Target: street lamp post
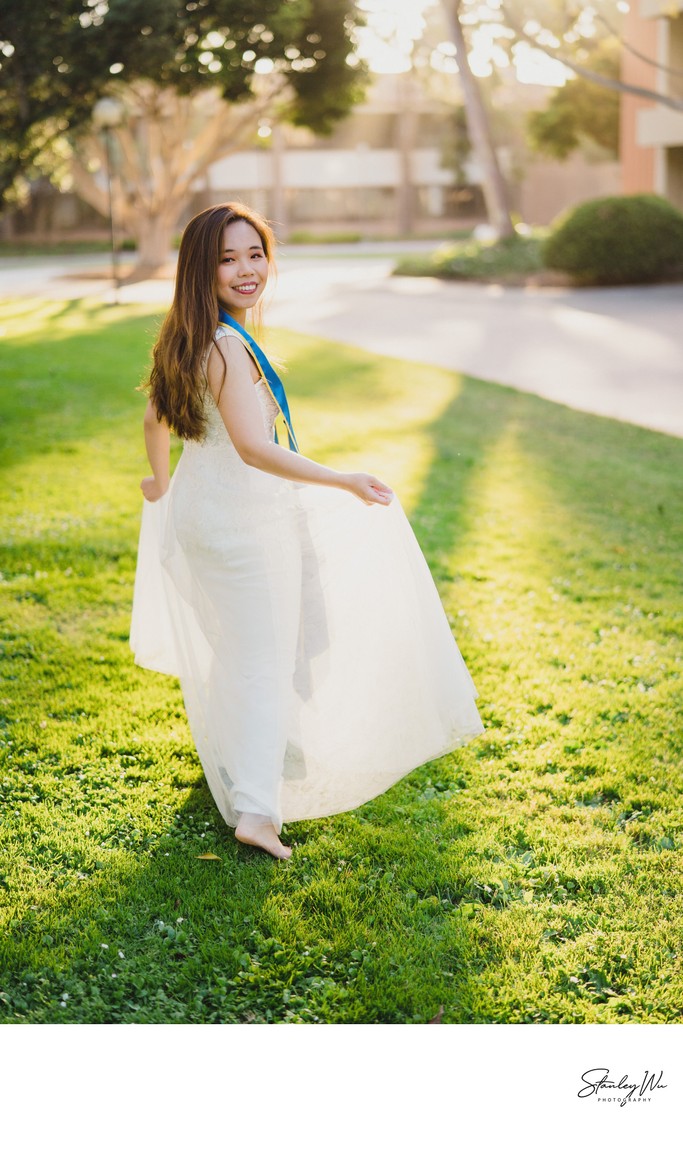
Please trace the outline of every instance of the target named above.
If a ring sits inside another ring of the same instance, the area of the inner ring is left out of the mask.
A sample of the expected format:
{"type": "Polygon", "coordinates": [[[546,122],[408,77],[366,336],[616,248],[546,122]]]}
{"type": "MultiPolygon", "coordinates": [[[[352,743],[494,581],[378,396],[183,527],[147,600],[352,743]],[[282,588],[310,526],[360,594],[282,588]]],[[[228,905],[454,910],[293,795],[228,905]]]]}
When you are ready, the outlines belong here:
{"type": "Polygon", "coordinates": [[[102,98],[95,105],[93,112],[93,121],[96,127],[102,130],[105,142],[110,233],[112,274],[114,293],[113,302],[116,306],[119,302],[119,292],[120,282],[116,241],[116,232],[112,186],[113,163],[112,130],[120,124],[123,116],[123,108],[119,101],[112,98],[102,98]]]}

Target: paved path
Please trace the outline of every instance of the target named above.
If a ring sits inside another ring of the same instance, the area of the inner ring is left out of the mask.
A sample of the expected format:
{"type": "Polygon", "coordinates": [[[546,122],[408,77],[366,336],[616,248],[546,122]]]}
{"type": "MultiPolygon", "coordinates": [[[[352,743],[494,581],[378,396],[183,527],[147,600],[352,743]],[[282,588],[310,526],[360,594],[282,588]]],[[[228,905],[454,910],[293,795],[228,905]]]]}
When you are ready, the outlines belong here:
{"type": "Polygon", "coordinates": [[[283,275],[276,303],[268,310],[268,322],[406,359],[437,364],[538,395],[579,409],[683,437],[683,284],[606,290],[526,289],[387,276],[387,269],[359,262],[337,270],[338,281],[325,280],[321,269],[298,267],[283,275]]]}
{"type": "MultiPolygon", "coordinates": [[[[410,360],[433,363],[536,394],[572,407],[683,437],[683,284],[647,287],[592,290],[502,288],[494,285],[463,284],[390,276],[392,261],[381,244],[330,253],[324,249],[282,255],[275,299],[267,310],[267,322],[410,360]]],[[[1,295],[40,294],[66,299],[94,293],[110,299],[112,290],[100,280],[65,278],[107,263],[101,255],[75,259],[0,261],[1,295]]],[[[127,286],[121,290],[121,302],[154,302],[165,307],[171,296],[171,282],[160,280],[127,286]]]]}

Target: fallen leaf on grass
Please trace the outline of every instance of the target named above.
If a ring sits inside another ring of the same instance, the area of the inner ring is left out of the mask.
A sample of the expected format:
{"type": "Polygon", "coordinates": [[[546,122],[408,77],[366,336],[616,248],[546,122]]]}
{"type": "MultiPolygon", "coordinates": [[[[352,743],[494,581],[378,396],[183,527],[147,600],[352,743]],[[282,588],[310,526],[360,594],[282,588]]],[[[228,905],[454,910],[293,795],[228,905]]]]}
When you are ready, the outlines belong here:
{"type": "Polygon", "coordinates": [[[194,857],[203,860],[214,860],[221,861],[219,856],[212,853],[205,853],[194,857]]]}

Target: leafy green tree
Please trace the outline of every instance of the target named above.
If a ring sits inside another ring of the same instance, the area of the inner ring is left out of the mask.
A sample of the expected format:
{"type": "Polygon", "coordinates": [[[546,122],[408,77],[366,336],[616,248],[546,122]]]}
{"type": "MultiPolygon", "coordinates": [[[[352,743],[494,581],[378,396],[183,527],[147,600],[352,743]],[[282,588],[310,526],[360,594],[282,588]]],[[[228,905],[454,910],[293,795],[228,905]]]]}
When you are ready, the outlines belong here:
{"type": "MultiPolygon", "coordinates": [[[[123,97],[126,88],[145,92],[152,122],[145,125],[140,117],[134,132],[136,147],[153,148],[155,137],[161,147],[178,141],[169,136],[169,107],[177,100],[183,116],[202,115],[191,108],[198,95],[207,94],[212,116],[244,104],[246,121],[248,104],[256,97],[262,115],[266,102],[275,103],[278,116],[323,132],[345,115],[364,90],[365,68],[352,59],[354,26],[363,21],[352,0],[193,0],[176,5],[163,0],[34,0],[29,5],[12,0],[0,0],[0,201],[10,199],[18,178],[66,138],[73,145],[87,138],[93,109],[98,99],[117,88],[123,97]],[[155,120],[155,109],[166,118],[165,127],[155,120]]],[[[213,156],[194,154],[194,180],[209,164],[232,148],[224,138],[213,156]]],[[[135,197],[134,187],[126,195],[135,197]]]]}
{"type": "MultiPolygon", "coordinates": [[[[620,96],[618,91],[598,86],[595,82],[576,76],[554,91],[545,108],[531,113],[528,118],[528,132],[531,145],[535,150],[561,160],[566,158],[586,140],[592,141],[613,156],[618,155],[619,139],[620,96]]],[[[589,55],[590,67],[601,74],[619,78],[619,44],[612,38],[589,55]]]]}

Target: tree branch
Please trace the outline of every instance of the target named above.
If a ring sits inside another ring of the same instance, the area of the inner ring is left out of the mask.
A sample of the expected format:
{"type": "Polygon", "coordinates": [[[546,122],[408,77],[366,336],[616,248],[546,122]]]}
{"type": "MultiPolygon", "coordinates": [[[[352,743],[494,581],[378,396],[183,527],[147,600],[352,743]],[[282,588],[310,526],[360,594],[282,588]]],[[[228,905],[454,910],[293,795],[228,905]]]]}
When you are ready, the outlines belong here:
{"type": "Polygon", "coordinates": [[[578,64],[562,53],[558,52],[544,44],[540,44],[520,28],[509,15],[502,4],[500,10],[506,22],[517,38],[562,64],[567,68],[583,78],[610,89],[642,97],[648,100],[660,103],[677,111],[683,112],[683,98],[672,97],[665,94],[620,80],[611,78],[578,64]]]}
{"type": "Polygon", "coordinates": [[[622,38],[619,33],[601,13],[596,13],[595,15],[605,27],[609,33],[618,39],[623,48],[638,59],[656,69],[657,71],[678,77],[683,77],[683,69],[675,68],[661,63],[641,52],[628,42],[622,38]]]}

